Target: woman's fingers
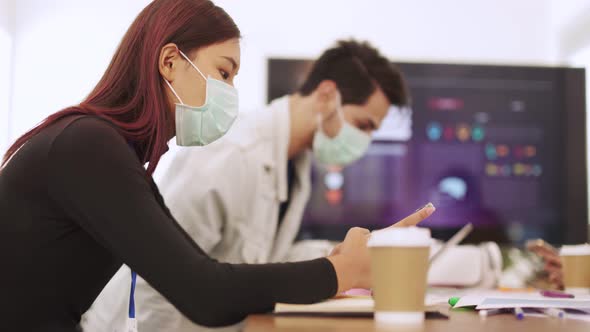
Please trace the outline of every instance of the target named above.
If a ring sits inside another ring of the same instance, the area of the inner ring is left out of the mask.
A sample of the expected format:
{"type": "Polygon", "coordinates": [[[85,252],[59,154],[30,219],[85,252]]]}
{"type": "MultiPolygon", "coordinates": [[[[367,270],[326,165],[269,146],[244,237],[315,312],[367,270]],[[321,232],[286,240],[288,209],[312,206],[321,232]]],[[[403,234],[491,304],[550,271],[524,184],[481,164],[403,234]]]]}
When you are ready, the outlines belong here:
{"type": "Polygon", "coordinates": [[[427,205],[400,221],[389,227],[404,227],[415,226],[433,214],[436,209],[432,203],[428,203],[427,205]]]}

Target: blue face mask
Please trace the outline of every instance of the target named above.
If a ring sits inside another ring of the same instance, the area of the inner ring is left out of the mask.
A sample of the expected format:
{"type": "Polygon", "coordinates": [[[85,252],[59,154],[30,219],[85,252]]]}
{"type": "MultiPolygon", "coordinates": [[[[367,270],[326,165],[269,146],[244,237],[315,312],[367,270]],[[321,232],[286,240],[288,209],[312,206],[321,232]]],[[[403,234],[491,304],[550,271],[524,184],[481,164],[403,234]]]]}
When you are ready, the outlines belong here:
{"type": "Polygon", "coordinates": [[[334,166],[345,166],[361,158],[366,152],[371,142],[371,136],[348,123],[343,117],[340,97],[338,97],[338,105],[337,109],[338,115],[342,123],[340,130],[334,137],[330,137],[325,134],[322,128],[322,117],[318,115],[318,128],[314,136],[313,143],[313,150],[315,158],[322,164],[334,166]]]}
{"type": "Polygon", "coordinates": [[[202,73],[183,52],[179,52],[190,64],[206,81],[206,99],[204,105],[197,107],[185,105],[168,80],[164,80],[180,103],[176,104],[175,116],[176,136],[177,145],[182,146],[203,146],[211,143],[220,138],[228,132],[238,115],[239,110],[238,105],[238,94],[236,89],[230,85],[222,81],[210,77],[206,78],[202,73]]]}

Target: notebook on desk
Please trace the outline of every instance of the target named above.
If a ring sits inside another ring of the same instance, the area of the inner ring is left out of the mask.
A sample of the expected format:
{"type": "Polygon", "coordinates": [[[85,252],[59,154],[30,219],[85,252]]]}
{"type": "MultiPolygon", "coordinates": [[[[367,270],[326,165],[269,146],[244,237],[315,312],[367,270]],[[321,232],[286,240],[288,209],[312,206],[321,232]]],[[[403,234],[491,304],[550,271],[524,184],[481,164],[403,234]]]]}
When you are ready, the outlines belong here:
{"type": "MultiPolygon", "coordinates": [[[[281,316],[323,316],[346,317],[373,317],[374,307],[374,302],[372,297],[368,296],[339,296],[319,303],[305,305],[297,304],[291,304],[277,303],[273,314],[281,316]]],[[[440,298],[436,297],[428,297],[424,300],[427,308],[426,313],[426,318],[449,318],[441,313],[433,307],[441,302],[440,298]]]]}
{"type": "Polygon", "coordinates": [[[274,312],[277,314],[292,313],[319,313],[360,314],[373,313],[374,302],[372,298],[368,296],[341,296],[318,303],[305,305],[277,303],[274,312]]]}
{"type": "Polygon", "coordinates": [[[322,302],[311,304],[294,304],[278,303],[276,304],[274,313],[277,315],[286,316],[335,316],[358,317],[373,317],[373,300],[371,297],[362,297],[341,297],[327,300],[322,302]]]}

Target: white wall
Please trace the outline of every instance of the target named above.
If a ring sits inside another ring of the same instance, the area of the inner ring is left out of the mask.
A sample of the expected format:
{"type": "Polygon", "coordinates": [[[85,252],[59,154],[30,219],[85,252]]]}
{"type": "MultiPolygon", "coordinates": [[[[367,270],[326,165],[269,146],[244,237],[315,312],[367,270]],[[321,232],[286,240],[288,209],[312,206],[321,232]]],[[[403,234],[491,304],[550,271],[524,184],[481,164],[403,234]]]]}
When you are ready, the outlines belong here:
{"type": "Polygon", "coordinates": [[[79,102],[87,95],[100,78],[124,33],[134,18],[145,5],[147,1],[125,1],[105,0],[101,1],[57,0],[52,1],[38,0],[17,0],[16,5],[15,53],[12,112],[10,119],[11,135],[12,140],[42,120],[46,116],[63,108],[79,102]]]}
{"type": "Polygon", "coordinates": [[[240,80],[250,83],[239,90],[246,106],[262,104],[265,100],[266,56],[296,57],[316,57],[337,39],[351,37],[369,40],[385,54],[395,60],[453,62],[546,64],[555,62],[555,38],[548,23],[551,17],[549,0],[502,0],[488,1],[454,0],[440,1],[430,0],[363,0],[317,1],[313,0],[281,1],[251,0],[246,1],[221,0],[216,1],[233,16],[243,32],[244,68],[240,74],[240,80]]]}
{"type": "MultiPolygon", "coordinates": [[[[363,0],[326,0],[322,1],[302,0],[279,1],[257,0],[240,1],[232,0],[218,0],[218,4],[225,8],[234,18],[243,32],[242,68],[237,82],[243,108],[248,109],[265,104],[266,95],[266,59],[271,56],[292,57],[315,57],[339,38],[353,37],[369,40],[394,60],[453,62],[550,64],[555,62],[555,39],[548,22],[551,18],[550,0],[502,0],[488,1],[454,0],[441,1],[431,0],[363,0]]],[[[91,0],[17,0],[16,5],[15,75],[10,134],[13,139],[51,113],[81,100],[98,80],[128,25],[148,1],[91,0]]]]}
{"type": "Polygon", "coordinates": [[[552,29],[556,35],[557,43],[556,51],[560,59],[567,62],[571,56],[585,48],[590,42],[590,0],[550,0],[550,5],[552,9],[552,29]]]}
{"type": "Polygon", "coordinates": [[[11,33],[14,31],[15,15],[14,16],[15,4],[16,0],[0,0],[0,28],[7,31],[11,33]]]}
{"type": "Polygon", "coordinates": [[[6,148],[8,143],[9,131],[9,123],[8,119],[10,112],[9,110],[12,87],[11,89],[12,75],[13,41],[14,34],[15,0],[0,0],[0,155],[2,155],[6,148]]]}

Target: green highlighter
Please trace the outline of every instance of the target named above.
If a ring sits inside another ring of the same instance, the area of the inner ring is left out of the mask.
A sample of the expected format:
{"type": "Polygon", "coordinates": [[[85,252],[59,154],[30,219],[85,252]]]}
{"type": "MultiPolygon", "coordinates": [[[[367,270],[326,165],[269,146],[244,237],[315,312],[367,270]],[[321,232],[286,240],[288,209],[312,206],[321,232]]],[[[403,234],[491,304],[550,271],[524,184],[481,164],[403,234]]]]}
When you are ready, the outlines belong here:
{"type": "Polygon", "coordinates": [[[460,297],[452,297],[448,300],[448,304],[452,307],[454,307],[456,304],[460,299],[460,297]]]}
{"type": "Polygon", "coordinates": [[[453,308],[459,301],[460,299],[460,297],[451,297],[450,299],[449,297],[448,303],[452,308],[452,311],[471,311],[475,309],[475,306],[464,307],[460,308],[453,308]]]}

